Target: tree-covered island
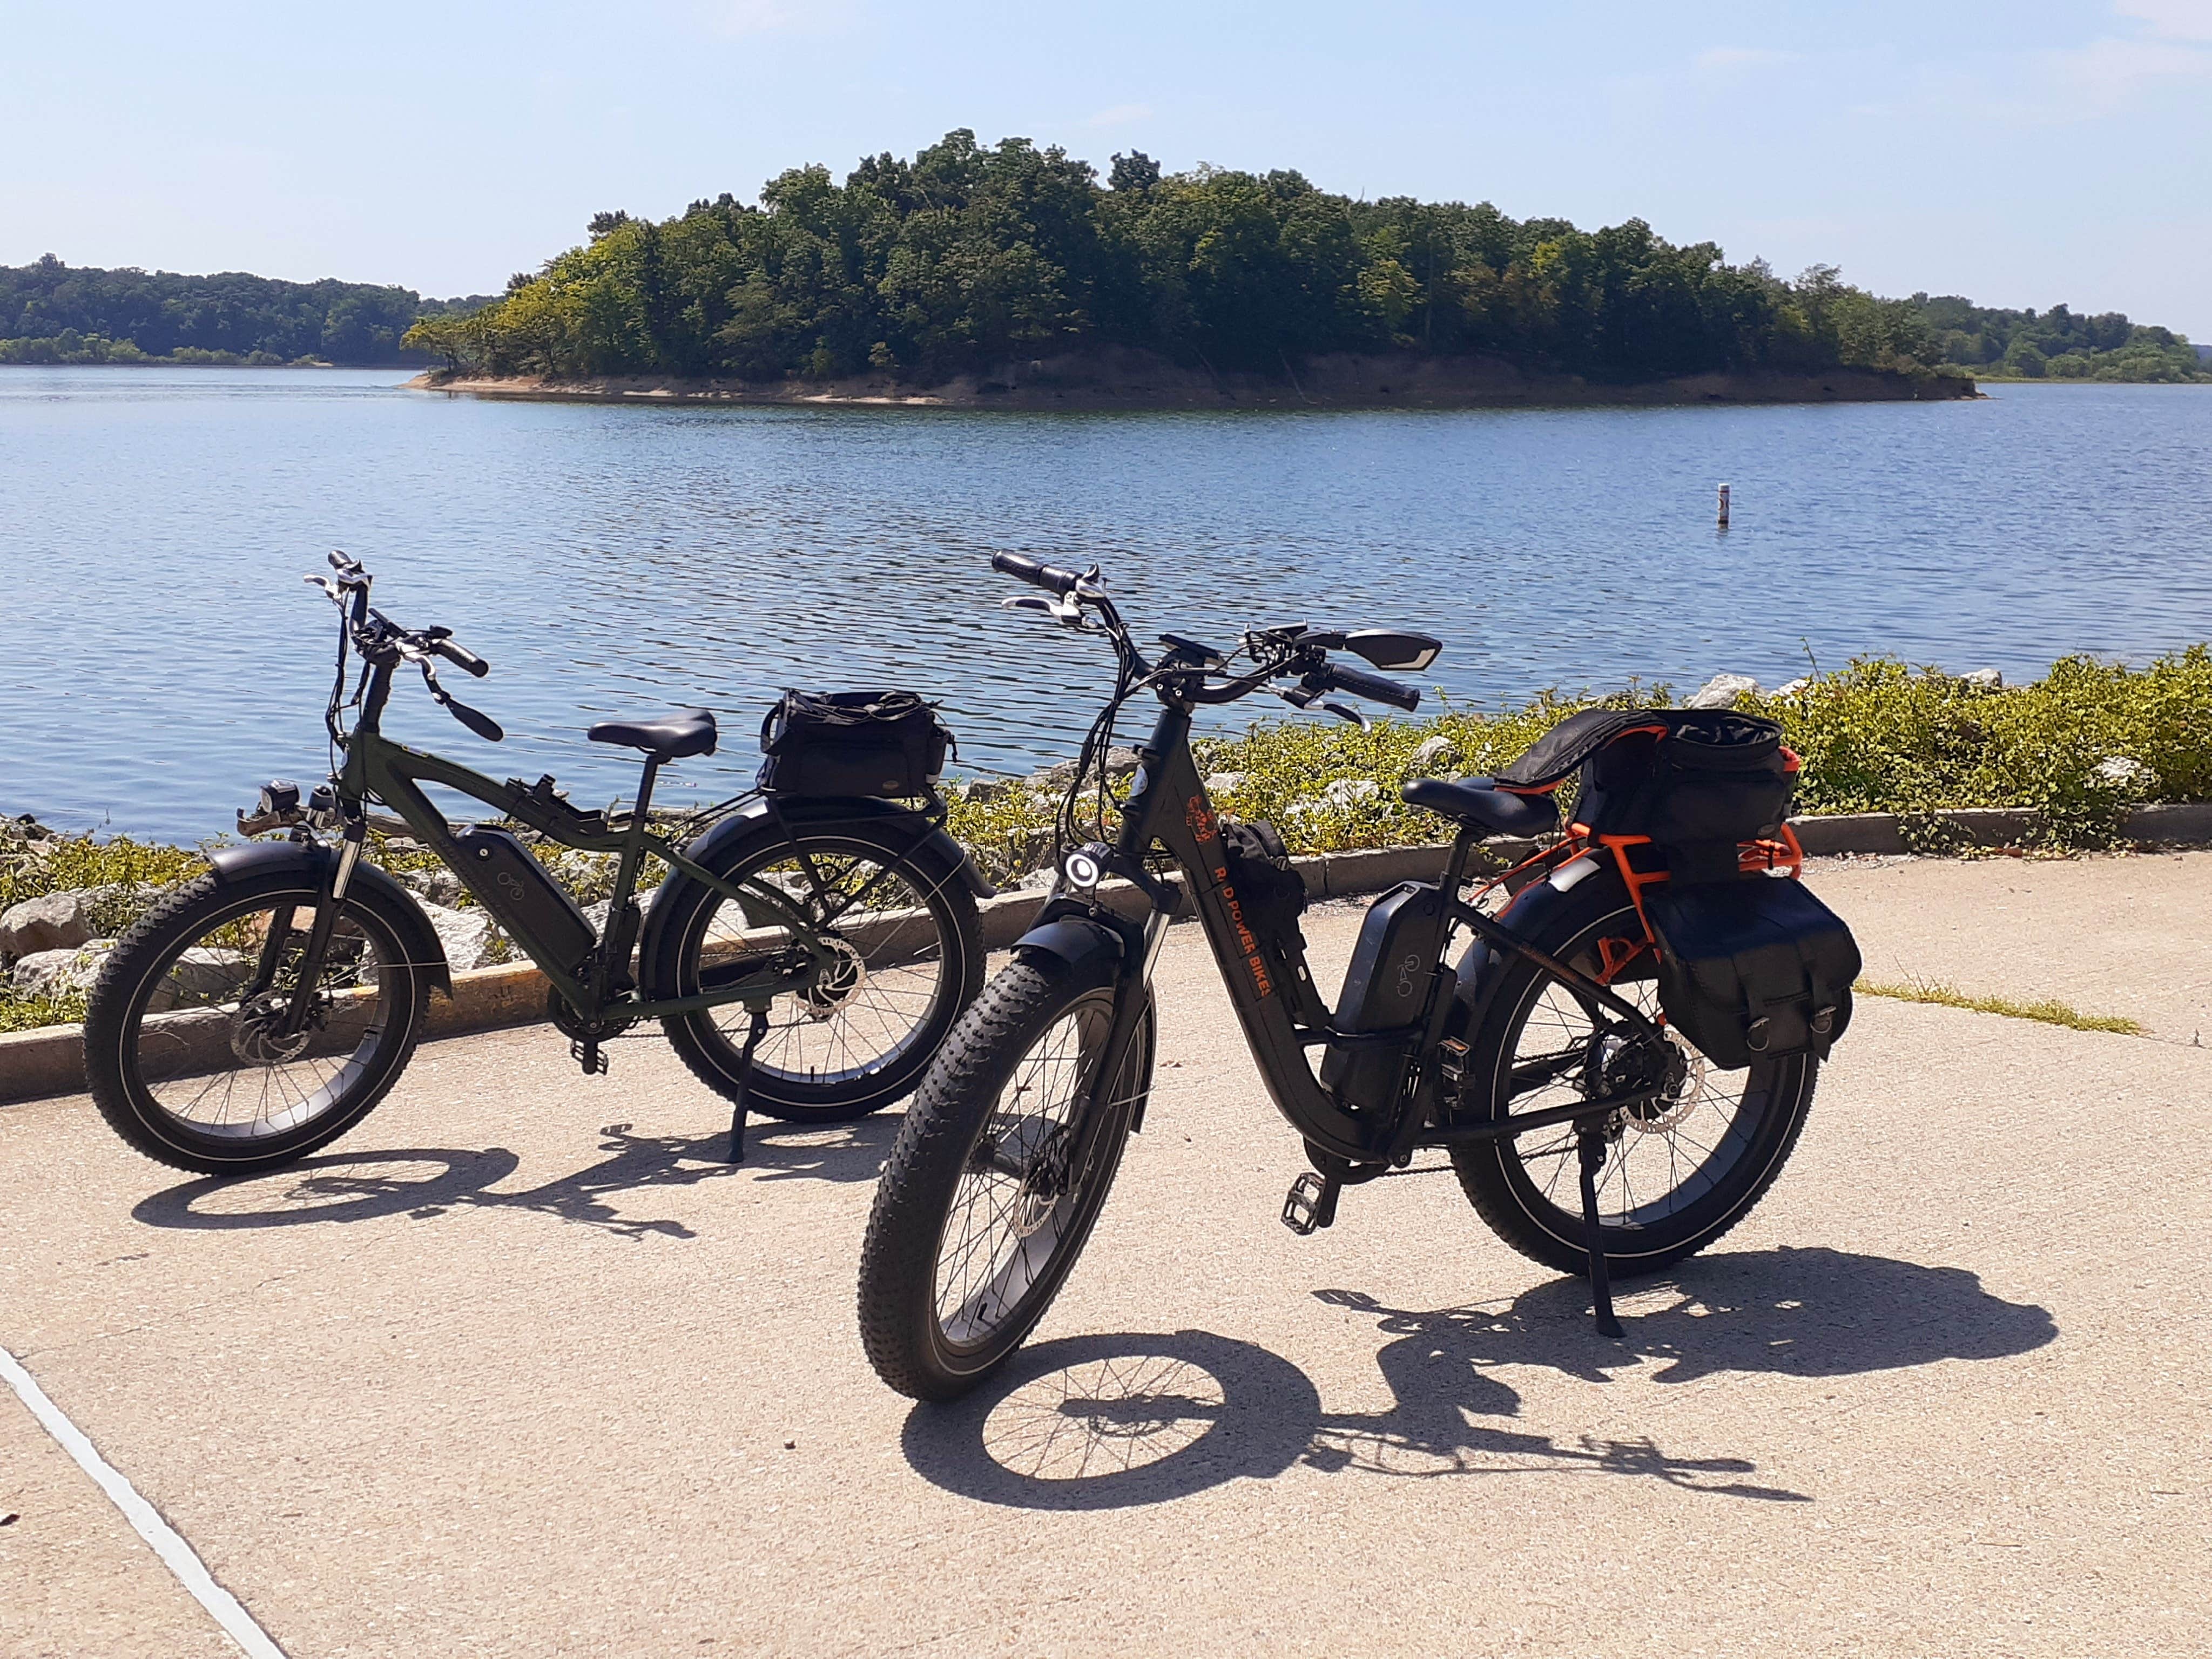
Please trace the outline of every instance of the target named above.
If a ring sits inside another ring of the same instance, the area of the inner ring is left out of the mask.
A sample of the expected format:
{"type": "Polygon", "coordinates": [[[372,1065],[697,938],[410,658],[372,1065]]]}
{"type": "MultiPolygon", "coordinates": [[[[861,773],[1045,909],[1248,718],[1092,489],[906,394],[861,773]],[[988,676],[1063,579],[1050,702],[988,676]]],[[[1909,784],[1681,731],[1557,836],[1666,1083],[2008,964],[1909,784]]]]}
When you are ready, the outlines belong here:
{"type": "Polygon", "coordinates": [[[2130,378],[2198,379],[2197,355],[2177,336],[2110,316],[2040,325],[2033,313],[1983,312],[1960,300],[1879,300],[1821,266],[1785,281],[1759,261],[1734,266],[1714,244],[1673,245],[1639,220],[1590,232],[1559,219],[1513,220],[1490,204],[1355,199],[1319,189],[1296,172],[1250,173],[1205,167],[1170,175],[1143,154],[1115,155],[1107,177],[1060,149],[1013,138],[987,148],[963,129],[906,161],[884,154],[864,160],[841,183],[817,164],[771,179],[754,205],[725,194],[663,222],[601,213],[585,243],[514,279],[499,302],[472,313],[425,318],[406,341],[441,356],[452,376],[887,382],[916,388],[1054,364],[1136,353],[1210,380],[1260,376],[1304,395],[1315,374],[1348,359],[1436,367],[1479,361],[1607,389],[1698,376],[1807,377],[1856,369],[1916,384],[1923,395],[1957,395],[1974,370],[2071,373],[2130,378]]]}
{"type": "Polygon", "coordinates": [[[603,212],[584,243],[509,281],[505,295],[436,301],[398,287],[70,267],[54,257],[0,271],[0,363],[437,363],[447,384],[629,382],[793,391],[923,392],[958,382],[982,398],[1047,384],[1121,389],[1124,401],[1176,401],[1259,388],[1285,402],[1363,400],[1379,391],[1434,401],[1488,401],[1518,395],[1784,395],[1819,380],[1832,396],[1952,396],[1971,392],[1972,378],[2212,380],[2212,369],[2179,335],[2118,315],[1986,309],[1954,296],[1878,299],[1822,265],[1784,280],[1760,261],[1730,265],[1715,244],[1672,245],[1639,220],[1590,232],[1559,219],[1513,220],[1489,204],[1358,200],[1319,189],[1297,173],[1200,168],[1169,175],[1143,154],[1116,155],[1106,176],[1061,150],[1012,138],[987,148],[963,129],[909,159],[867,157],[840,183],[819,164],[780,174],[749,204],[726,193],[662,222],[603,212]]]}

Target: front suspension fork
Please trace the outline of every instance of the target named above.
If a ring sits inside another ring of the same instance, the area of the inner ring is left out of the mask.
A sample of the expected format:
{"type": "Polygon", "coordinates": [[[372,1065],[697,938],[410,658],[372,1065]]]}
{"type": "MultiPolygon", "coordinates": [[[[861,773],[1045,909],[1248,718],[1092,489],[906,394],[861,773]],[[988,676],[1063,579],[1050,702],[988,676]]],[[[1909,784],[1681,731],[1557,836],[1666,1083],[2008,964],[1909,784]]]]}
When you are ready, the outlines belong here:
{"type": "MultiPolygon", "coordinates": [[[[311,1021],[318,1003],[322,965],[366,838],[366,819],[357,817],[347,824],[340,854],[326,890],[319,901],[300,963],[298,981],[277,1031],[282,1039],[297,1036],[311,1021]]],[[[255,982],[264,988],[266,979],[273,975],[291,930],[293,910],[287,908],[281,928],[272,926],[255,982]]]]}

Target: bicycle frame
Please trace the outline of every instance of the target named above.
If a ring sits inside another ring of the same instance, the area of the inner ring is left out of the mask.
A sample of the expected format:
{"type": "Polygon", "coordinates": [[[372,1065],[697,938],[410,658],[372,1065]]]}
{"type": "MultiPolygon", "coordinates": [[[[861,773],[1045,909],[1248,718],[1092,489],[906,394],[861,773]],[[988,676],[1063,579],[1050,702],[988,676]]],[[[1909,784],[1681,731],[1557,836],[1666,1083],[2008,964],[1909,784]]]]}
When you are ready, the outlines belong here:
{"type": "MultiPolygon", "coordinates": [[[[626,1018],[659,1018],[744,1000],[764,1007],[770,998],[812,985],[833,961],[814,927],[784,893],[762,882],[726,880],[690,859],[649,826],[647,811],[658,763],[647,759],[638,799],[624,822],[594,830],[586,814],[382,736],[380,719],[390,694],[394,664],[371,664],[361,718],[346,739],[344,761],[337,781],[339,797],[348,807],[346,846],[333,878],[332,897],[341,899],[366,830],[361,805],[371,794],[390,805],[418,838],[441,858],[579,1014],[593,1020],[611,1011],[626,1018]],[[789,927],[804,961],[771,968],[684,998],[648,999],[629,991],[611,998],[605,991],[619,965],[601,960],[623,930],[617,926],[634,892],[636,873],[648,854],[739,902],[752,923],[789,927]],[[425,782],[456,789],[568,848],[619,855],[608,927],[599,939],[588,975],[577,974],[578,963],[553,961],[530,938],[514,906],[490,881],[477,879],[444,817],[419,786],[425,782]]],[[[333,906],[324,906],[316,933],[325,935],[333,906]]],[[[310,940],[311,960],[319,960],[319,939],[310,940]]]]}
{"type": "MultiPolygon", "coordinates": [[[[1401,1028],[1353,1035],[1297,1024],[1246,924],[1222,852],[1216,816],[1189,749],[1190,709],[1170,701],[1139,752],[1143,764],[1127,800],[1112,865],[1125,874],[1141,874],[1145,858],[1158,844],[1181,871],[1251,1053],[1276,1109],[1316,1151],[1353,1170],[1374,1172],[1405,1159],[1416,1146],[1508,1137],[1571,1121],[1598,1119],[1647,1097],[1645,1094],[1589,1099],[1561,1107],[1463,1124],[1430,1124],[1441,1075],[1437,1063],[1455,994],[1455,974],[1444,957],[1453,926],[1468,927],[1499,948],[1525,956],[1583,998],[1640,1034],[1655,1033],[1655,1023],[1607,986],[1537,949],[1458,897],[1480,843],[1480,831],[1464,828],[1452,843],[1442,875],[1447,902],[1424,946],[1431,977],[1420,1020],[1401,1028]],[[1402,1050],[1395,1091],[1382,1102],[1342,1102],[1320,1083],[1305,1056],[1306,1048],[1325,1042],[1357,1042],[1402,1050]]],[[[1099,1075],[1115,1074],[1172,900],[1157,882],[1148,885],[1153,910],[1140,948],[1124,951],[1123,990],[1099,1075]]],[[[1098,916],[1097,902],[1075,898],[1062,889],[1040,916],[1040,923],[1079,913],[1098,916]]]]}

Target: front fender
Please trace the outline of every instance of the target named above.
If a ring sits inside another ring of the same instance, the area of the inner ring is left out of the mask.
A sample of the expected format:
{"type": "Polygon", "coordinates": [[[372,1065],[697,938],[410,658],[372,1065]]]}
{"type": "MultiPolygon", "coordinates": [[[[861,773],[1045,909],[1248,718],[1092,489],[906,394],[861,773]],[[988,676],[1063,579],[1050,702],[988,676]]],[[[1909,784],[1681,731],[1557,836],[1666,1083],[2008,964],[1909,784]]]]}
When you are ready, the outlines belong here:
{"type": "Polygon", "coordinates": [[[1017,940],[1012,949],[1018,958],[1031,959],[1042,957],[1059,964],[1085,990],[1113,985],[1120,976],[1129,945],[1121,933],[1105,922],[1088,915],[1066,915],[1041,921],[1017,940]]]}
{"type": "MultiPolygon", "coordinates": [[[[420,968],[433,988],[452,999],[451,969],[441,940],[412,894],[379,866],[361,860],[355,866],[349,888],[374,891],[402,938],[410,963],[420,968]]],[[[255,842],[217,849],[209,855],[216,881],[226,884],[273,873],[301,876],[320,886],[328,884],[339,855],[320,842],[255,842]]]]}

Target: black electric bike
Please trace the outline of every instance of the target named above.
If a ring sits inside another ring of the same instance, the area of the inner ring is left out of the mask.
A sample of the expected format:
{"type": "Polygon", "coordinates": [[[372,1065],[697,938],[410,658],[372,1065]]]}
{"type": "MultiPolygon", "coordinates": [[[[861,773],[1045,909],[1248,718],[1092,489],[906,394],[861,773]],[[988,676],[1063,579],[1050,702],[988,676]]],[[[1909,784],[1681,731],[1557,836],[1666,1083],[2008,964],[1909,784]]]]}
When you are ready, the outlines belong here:
{"type": "Polygon", "coordinates": [[[340,609],[337,671],[325,719],[334,750],[331,781],[302,804],[295,784],[273,783],[237,826],[243,836],[287,835],[216,850],[210,872],[178,888],[137,922],[107,957],[89,998],[85,1054],[90,1091],[110,1127],[147,1157],[191,1171],[246,1174],[298,1159],[355,1126],[391,1089],[414,1053],[434,990],[453,994],[441,937],[406,887],[365,857],[374,800],[398,813],[376,827],[402,831],[436,854],[550,982],[546,1010],[587,1074],[607,1070],[602,1045],[641,1019],[657,1018],[691,1072],[733,1103],[732,1158],[741,1158],[746,1109],[806,1122],[845,1120],[878,1109],[907,1094],[982,980],[983,951],[975,899],[994,890],[944,829],[945,805],[932,789],[920,808],[898,799],[751,793],[693,817],[679,845],[648,817],[657,773],[671,763],[715,751],[717,724],[708,709],[594,725],[588,738],[644,751],[641,787],[628,810],[578,810],[550,777],[501,782],[384,737],[380,727],[397,672],[413,664],[434,699],[477,736],[497,742],[501,728],[440,685],[434,658],[482,678],[489,666],[441,628],[406,629],[369,605],[371,576],[356,561],[332,553],[334,577],[310,576],[340,609]],[[448,823],[420,785],[453,787],[558,846],[618,856],[605,926],[597,926],[511,830],[448,823]],[[638,900],[640,867],[651,856],[670,872],[646,908],[638,900]],[[349,699],[349,658],[362,664],[349,699]]]}
{"type": "Polygon", "coordinates": [[[1746,1214],[1779,1172],[1809,1109],[1817,1062],[1802,1053],[1723,1074],[1661,1016],[1632,850],[1561,829],[1550,799],[1434,778],[1407,784],[1404,797],[1458,825],[1438,882],[1406,884],[1375,902],[1334,1011],[1313,987],[1296,926],[1267,927],[1258,915],[1271,872],[1215,814],[1188,748],[1193,712],[1267,690],[1358,720],[1333,692],[1414,709],[1417,690],[1330,659],[1347,649],[1379,668],[1419,672],[1441,647],[1419,634],[1288,627],[1248,633],[1233,654],[1168,634],[1156,659],[1140,653],[1100,578],[1001,554],[994,565],[1053,594],[1007,601],[1108,639],[1119,662],[1114,696],[1087,738],[1060,820],[1060,880],[1036,923],[951,1035],[917,1091],[877,1192],[860,1268],[859,1320],[869,1358],[887,1384],[915,1398],[947,1400],[973,1389],[1016,1350],[1057,1295],[1099,1214],[1130,1133],[1141,1127],[1154,1070],[1154,1017],[1148,976],[1171,915],[1192,902],[1272,1100],[1304,1139],[1311,1168],[1292,1185],[1282,1218],[1301,1234],[1332,1223],[1342,1188],[1405,1169],[1419,1149],[1445,1150],[1475,1211],[1505,1241],[1540,1262],[1591,1275],[1601,1328],[1614,1334],[1607,1276],[1653,1271],[1710,1244],[1746,1214]],[[1111,800],[1102,769],[1118,709],[1140,690],[1163,705],[1125,799],[1111,800]],[[1498,869],[1480,843],[1496,835],[1553,839],[1515,872],[1468,891],[1471,877],[1498,869]],[[1130,920],[1101,890],[1109,876],[1125,879],[1146,914],[1130,920]],[[1082,846],[1078,799],[1096,789],[1097,836],[1082,846]],[[1154,871],[1157,848],[1182,878],[1180,892],[1154,871]]]}

